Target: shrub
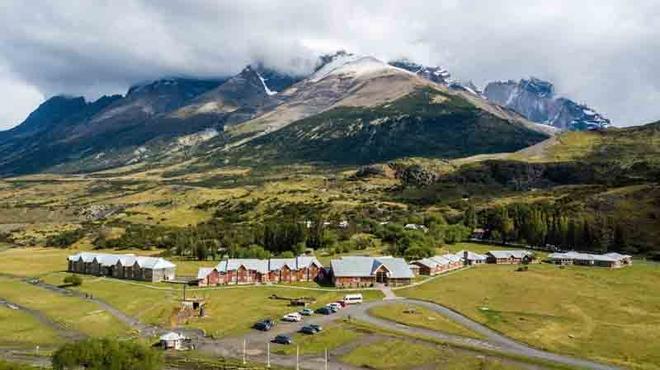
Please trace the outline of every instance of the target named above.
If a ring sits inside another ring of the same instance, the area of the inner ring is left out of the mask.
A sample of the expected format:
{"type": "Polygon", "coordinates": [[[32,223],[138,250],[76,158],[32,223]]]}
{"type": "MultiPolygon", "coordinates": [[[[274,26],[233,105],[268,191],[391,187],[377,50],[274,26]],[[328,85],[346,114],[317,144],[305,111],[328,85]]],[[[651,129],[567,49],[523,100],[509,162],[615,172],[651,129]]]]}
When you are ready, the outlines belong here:
{"type": "Polygon", "coordinates": [[[106,369],[121,370],[132,370],[136,369],[145,370],[153,370],[160,369],[162,362],[162,354],[140,343],[129,341],[120,341],[115,339],[105,338],[93,338],[65,344],[56,351],[52,357],[52,369],[59,370],[77,369],[84,368],[90,370],[102,370],[106,369]]]}
{"type": "Polygon", "coordinates": [[[81,277],[75,274],[73,274],[66,276],[63,280],[64,284],[72,286],[81,286],[83,281],[81,277]]]}

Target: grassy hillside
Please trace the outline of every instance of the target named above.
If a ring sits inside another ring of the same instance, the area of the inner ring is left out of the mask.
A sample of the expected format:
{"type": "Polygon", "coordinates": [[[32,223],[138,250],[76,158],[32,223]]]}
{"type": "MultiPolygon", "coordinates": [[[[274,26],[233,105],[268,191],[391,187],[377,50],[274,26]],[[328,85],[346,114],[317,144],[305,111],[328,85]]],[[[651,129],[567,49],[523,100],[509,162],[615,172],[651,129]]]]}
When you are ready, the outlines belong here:
{"type": "Polygon", "coordinates": [[[280,130],[253,140],[232,155],[235,160],[244,161],[257,160],[271,163],[294,162],[321,162],[337,164],[358,164],[385,161],[406,156],[440,157],[455,158],[475,154],[514,151],[544,140],[547,136],[515,123],[508,122],[478,108],[459,96],[449,95],[427,87],[394,101],[374,107],[338,107],[317,115],[293,123],[280,130]]]}

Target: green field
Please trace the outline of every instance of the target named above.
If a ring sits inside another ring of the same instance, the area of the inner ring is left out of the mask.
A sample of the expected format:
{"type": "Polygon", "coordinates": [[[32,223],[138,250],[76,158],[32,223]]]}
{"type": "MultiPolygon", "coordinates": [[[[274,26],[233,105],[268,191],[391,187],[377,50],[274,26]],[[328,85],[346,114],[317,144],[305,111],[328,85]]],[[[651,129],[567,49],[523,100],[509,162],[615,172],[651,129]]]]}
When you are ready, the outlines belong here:
{"type": "MultiPolygon", "coordinates": [[[[316,300],[315,307],[341,299],[345,293],[340,291],[303,289],[283,286],[231,286],[215,288],[187,288],[187,297],[203,298],[206,302],[206,318],[193,317],[183,321],[174,319],[176,311],[178,311],[183,294],[183,286],[162,283],[155,284],[86,276],[82,275],[83,279],[82,287],[74,288],[103,300],[146,323],[168,326],[185,325],[206,330],[207,334],[217,337],[238,334],[248,331],[253,323],[264,318],[278,319],[285,314],[300,309],[288,305],[289,300],[271,299],[273,295],[288,298],[310,297],[316,300]]],[[[66,274],[58,273],[45,276],[45,282],[60,283],[66,274]]],[[[366,300],[380,299],[383,295],[378,291],[363,291],[366,300]]]]}
{"type": "Polygon", "coordinates": [[[128,334],[129,329],[107,312],[102,310],[94,303],[75,297],[63,296],[18,280],[0,277],[0,297],[12,302],[40,312],[63,327],[91,336],[120,336],[128,334]]]}
{"type": "Polygon", "coordinates": [[[41,346],[51,346],[59,343],[59,339],[57,333],[53,330],[45,326],[29,314],[18,310],[13,310],[4,305],[0,307],[0,326],[3,330],[3,334],[0,338],[0,346],[7,347],[32,347],[37,344],[41,346]]]}
{"type": "Polygon", "coordinates": [[[454,274],[416,287],[398,290],[397,294],[408,297],[435,301],[459,311],[503,333],[541,348],[636,368],[657,368],[660,363],[660,265],[652,263],[637,263],[631,267],[615,270],[574,266],[561,269],[552,265],[531,265],[527,272],[515,272],[515,266],[500,266],[488,265],[454,274]]]}
{"type": "Polygon", "coordinates": [[[510,363],[503,363],[502,360],[483,356],[476,357],[471,353],[466,353],[450,347],[441,345],[433,345],[419,341],[390,338],[364,344],[342,357],[342,361],[357,366],[378,369],[408,369],[420,366],[432,369],[518,369],[522,368],[510,363]]]}
{"type": "Polygon", "coordinates": [[[479,335],[459,325],[439,314],[429,309],[420,306],[408,304],[389,304],[372,308],[370,311],[374,316],[397,322],[405,325],[430,329],[452,334],[479,338],[479,335]]]}
{"type": "Polygon", "coordinates": [[[286,354],[296,354],[296,344],[299,348],[300,354],[310,354],[323,353],[325,349],[331,350],[340,346],[360,339],[363,334],[353,329],[348,325],[340,324],[324,327],[323,332],[313,335],[297,333],[293,335],[294,345],[286,346],[281,345],[273,348],[273,353],[286,354]]]}

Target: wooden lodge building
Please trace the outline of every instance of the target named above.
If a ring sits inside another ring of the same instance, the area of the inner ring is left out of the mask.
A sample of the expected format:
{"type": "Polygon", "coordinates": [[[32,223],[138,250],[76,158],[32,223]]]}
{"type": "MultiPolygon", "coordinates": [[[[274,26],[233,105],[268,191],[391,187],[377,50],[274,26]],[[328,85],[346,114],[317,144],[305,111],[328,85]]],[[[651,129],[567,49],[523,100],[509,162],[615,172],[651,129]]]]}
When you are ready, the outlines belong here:
{"type": "Polygon", "coordinates": [[[486,252],[486,262],[494,264],[515,264],[528,263],[533,261],[533,253],[525,250],[497,250],[493,251],[486,252]]]}
{"type": "Polygon", "coordinates": [[[229,259],[221,261],[216,267],[208,268],[202,268],[198,269],[197,282],[199,286],[211,286],[237,284],[273,283],[284,282],[313,281],[318,279],[322,273],[323,266],[314,256],[299,256],[294,258],[273,258],[265,260],[257,259],[229,259]]]}
{"type": "Polygon", "coordinates": [[[632,265],[632,256],[617,253],[597,254],[593,254],[581,253],[573,251],[563,253],[553,253],[548,256],[550,262],[561,265],[575,265],[592,266],[616,268],[632,265]]]}
{"type": "Polygon", "coordinates": [[[397,258],[389,256],[377,257],[355,256],[345,256],[331,261],[332,273],[332,282],[337,287],[370,287],[376,284],[384,284],[390,286],[398,286],[411,284],[414,277],[414,273],[403,258],[397,258]]]}
{"type": "Polygon", "coordinates": [[[160,257],[138,256],[131,254],[110,254],[100,253],[82,252],[74,255],[68,256],[68,271],[74,273],[87,274],[101,276],[106,276],[123,279],[150,281],[152,282],[174,280],[176,265],[160,257]]]}
{"type": "Polygon", "coordinates": [[[453,254],[446,254],[426,258],[414,261],[411,263],[419,267],[419,275],[429,275],[431,276],[460,268],[464,266],[464,262],[460,256],[453,254]]]}

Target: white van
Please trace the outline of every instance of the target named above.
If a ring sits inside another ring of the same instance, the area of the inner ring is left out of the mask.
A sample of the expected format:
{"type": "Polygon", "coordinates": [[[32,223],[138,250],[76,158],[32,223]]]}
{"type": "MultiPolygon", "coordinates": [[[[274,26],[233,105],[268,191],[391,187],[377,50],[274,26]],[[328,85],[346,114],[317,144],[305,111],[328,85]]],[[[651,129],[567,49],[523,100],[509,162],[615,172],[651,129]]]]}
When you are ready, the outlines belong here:
{"type": "Polygon", "coordinates": [[[355,304],[360,304],[363,302],[363,298],[362,294],[357,293],[359,294],[346,294],[343,300],[346,305],[355,304]]]}

